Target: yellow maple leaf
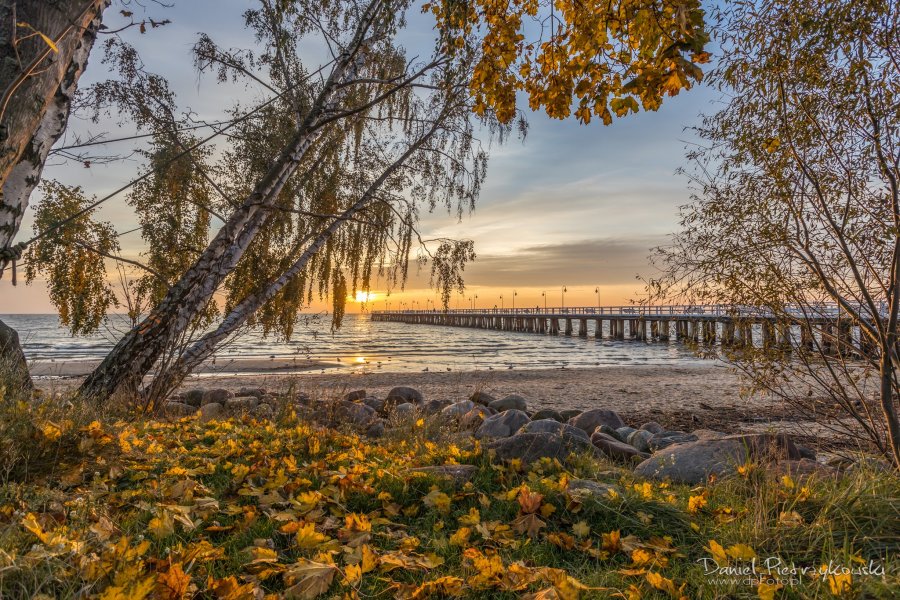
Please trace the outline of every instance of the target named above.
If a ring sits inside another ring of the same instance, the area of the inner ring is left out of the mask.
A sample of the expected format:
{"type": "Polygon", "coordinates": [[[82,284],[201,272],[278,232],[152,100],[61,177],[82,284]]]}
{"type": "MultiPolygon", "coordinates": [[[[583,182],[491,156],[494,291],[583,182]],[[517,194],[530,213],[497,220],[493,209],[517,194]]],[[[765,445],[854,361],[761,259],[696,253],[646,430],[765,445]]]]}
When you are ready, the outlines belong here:
{"type": "Polygon", "coordinates": [[[723,546],[714,540],[709,540],[709,547],[703,547],[711,554],[718,566],[723,566],[729,564],[728,556],[723,546]]]}
{"type": "Polygon", "coordinates": [[[181,563],[173,563],[165,573],[160,573],[157,577],[156,594],[162,600],[181,600],[187,593],[191,581],[191,577],[183,571],[181,563]]]}
{"type": "Polygon", "coordinates": [[[148,530],[154,538],[161,539],[169,536],[174,533],[174,520],[172,514],[165,510],[162,510],[158,516],[151,519],[148,524],[148,530]]]}
{"type": "Polygon", "coordinates": [[[304,549],[311,549],[315,548],[327,540],[328,536],[317,531],[314,523],[307,523],[301,526],[297,531],[295,535],[295,541],[298,547],[304,549]]]}
{"type": "Polygon", "coordinates": [[[333,565],[304,559],[300,559],[285,570],[283,577],[287,587],[284,593],[285,597],[300,600],[308,600],[328,592],[338,568],[333,565]]]}
{"type": "Polygon", "coordinates": [[[445,513],[449,512],[451,501],[450,497],[436,488],[433,488],[423,499],[423,503],[427,506],[435,508],[438,512],[445,513]]]}
{"type": "Polygon", "coordinates": [[[590,527],[586,521],[582,520],[574,524],[572,528],[573,532],[575,536],[581,538],[585,537],[589,535],[591,530],[590,527]]]}
{"type": "Polygon", "coordinates": [[[750,560],[756,557],[756,553],[749,545],[743,544],[734,544],[725,551],[727,555],[736,560],[750,560]]]}
{"type": "Polygon", "coordinates": [[[450,536],[449,541],[450,545],[455,546],[465,546],[468,542],[472,533],[472,529],[468,527],[460,527],[455,533],[450,536]]]}
{"type": "Polygon", "coordinates": [[[772,584],[761,581],[760,582],[757,588],[757,594],[760,600],[774,600],[776,592],[784,587],[782,584],[772,584]]]}
{"type": "Polygon", "coordinates": [[[673,581],[656,572],[650,572],[646,573],[646,579],[650,585],[657,589],[665,592],[672,596],[676,596],[676,589],[673,581]]]}

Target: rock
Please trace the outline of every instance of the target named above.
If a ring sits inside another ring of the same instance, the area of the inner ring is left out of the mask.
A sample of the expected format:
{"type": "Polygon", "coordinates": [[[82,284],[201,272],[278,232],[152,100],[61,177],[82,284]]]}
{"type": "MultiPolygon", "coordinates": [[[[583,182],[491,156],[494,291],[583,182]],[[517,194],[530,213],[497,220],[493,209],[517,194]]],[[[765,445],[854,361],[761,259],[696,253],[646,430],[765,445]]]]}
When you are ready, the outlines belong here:
{"type": "Polygon", "coordinates": [[[278,405],[278,401],[276,397],[272,395],[266,395],[258,396],[260,404],[265,404],[271,406],[274,410],[278,405]]]}
{"type": "Polygon", "coordinates": [[[839,475],[839,470],[822,463],[804,457],[798,460],[782,460],[770,465],[766,470],[767,474],[777,478],[787,475],[794,479],[798,479],[807,478],[812,476],[821,477],[835,477],[839,475]]]}
{"type": "Polygon", "coordinates": [[[164,415],[168,417],[182,417],[192,415],[197,411],[197,408],[182,402],[167,402],[164,404],[163,411],[164,415]]]}
{"type": "Polygon", "coordinates": [[[487,418],[474,434],[475,439],[482,439],[489,438],[493,439],[510,437],[526,424],[530,422],[528,415],[523,410],[509,409],[487,418]]]}
{"type": "Polygon", "coordinates": [[[253,387],[243,387],[238,390],[237,396],[253,396],[260,400],[267,395],[267,391],[265,388],[253,387]]]}
{"type": "Polygon", "coordinates": [[[565,422],[567,422],[571,419],[580,415],[583,411],[576,409],[568,409],[560,411],[560,414],[565,422]]]}
{"type": "Polygon", "coordinates": [[[229,412],[238,413],[249,412],[255,408],[259,403],[258,399],[254,396],[243,396],[239,397],[235,397],[228,399],[224,402],[225,407],[229,412]]]}
{"type": "Polygon", "coordinates": [[[648,431],[652,434],[656,434],[665,431],[665,430],[661,425],[656,422],[651,421],[646,423],[642,424],[639,429],[641,430],[648,431]]]}
{"type": "Polygon", "coordinates": [[[616,439],[620,439],[620,441],[626,441],[619,438],[619,434],[617,430],[607,425],[602,425],[597,428],[594,432],[598,431],[611,436],[616,439]]]}
{"type": "Polygon", "coordinates": [[[383,437],[386,431],[386,427],[384,421],[379,419],[374,422],[366,429],[365,434],[367,437],[375,439],[383,437]]]}
{"type": "Polygon", "coordinates": [[[614,437],[620,441],[628,443],[627,442],[628,437],[637,430],[631,427],[626,426],[622,427],[616,428],[616,434],[614,437]]]}
{"type": "Polygon", "coordinates": [[[212,402],[224,404],[230,399],[235,398],[235,394],[229,390],[221,388],[212,389],[206,390],[202,398],[201,405],[212,402]]]}
{"type": "Polygon", "coordinates": [[[499,400],[495,400],[487,405],[501,413],[508,410],[517,410],[523,412],[527,412],[527,403],[524,397],[516,394],[510,394],[499,400]]]}
{"type": "Polygon", "coordinates": [[[579,479],[574,479],[569,481],[566,487],[566,494],[572,499],[582,503],[587,500],[595,500],[599,501],[611,499],[611,491],[615,495],[621,496],[622,490],[617,486],[611,484],[607,484],[591,480],[579,479]]]}
{"type": "Polygon", "coordinates": [[[618,414],[613,411],[602,409],[593,409],[580,414],[577,416],[569,419],[569,424],[579,428],[589,434],[593,433],[599,426],[606,425],[615,429],[625,426],[618,414]]]}
{"type": "Polygon", "coordinates": [[[652,451],[658,451],[672,445],[686,443],[696,441],[700,438],[695,435],[683,432],[671,431],[665,431],[654,435],[649,439],[649,446],[652,451]]]}
{"type": "Polygon", "coordinates": [[[628,461],[635,457],[646,458],[650,455],[639,451],[632,446],[613,437],[596,430],[590,439],[591,443],[605,456],[614,460],[628,461]]]}
{"type": "Polygon", "coordinates": [[[747,435],[734,435],[716,439],[707,439],[673,445],[647,459],[635,468],[635,474],[648,478],[695,485],[705,482],[711,473],[722,477],[736,472],[736,466],[745,464],[749,461],[765,463],[775,459],[799,460],[800,456],[796,448],[787,436],[780,434],[749,434],[747,435]]]}
{"type": "Polygon", "coordinates": [[[205,392],[205,390],[201,389],[194,389],[188,391],[184,394],[183,399],[184,403],[188,404],[195,407],[200,407],[202,403],[205,392]]]}
{"type": "Polygon", "coordinates": [[[465,400],[450,405],[442,409],[441,413],[444,417],[456,419],[460,418],[474,408],[475,408],[475,403],[469,400],[465,400]]]}
{"type": "Polygon", "coordinates": [[[558,422],[563,423],[567,420],[562,417],[559,411],[551,409],[541,409],[532,415],[532,419],[535,421],[550,419],[554,420],[558,422]]]}
{"type": "Polygon", "coordinates": [[[368,396],[363,399],[363,404],[371,408],[381,415],[386,415],[386,410],[385,401],[374,397],[368,396]]]}
{"type": "Polygon", "coordinates": [[[298,392],[294,398],[294,403],[301,405],[308,406],[311,404],[312,400],[311,396],[305,392],[298,392]]]}
{"type": "MultiPolygon", "coordinates": [[[[6,398],[11,398],[21,392],[28,394],[34,389],[26,358],[21,347],[18,333],[0,320],[0,368],[5,376],[4,379],[12,385],[6,390],[11,394],[6,398]]],[[[12,292],[8,290],[4,294],[11,294],[12,292]]]]}
{"type": "Polygon", "coordinates": [[[345,401],[357,401],[364,400],[367,396],[367,391],[363,389],[348,392],[341,398],[345,401]]]}
{"type": "Polygon", "coordinates": [[[444,408],[450,405],[450,402],[445,400],[429,400],[420,405],[420,411],[426,415],[432,415],[440,413],[444,408]]]}
{"type": "Polygon", "coordinates": [[[496,398],[490,394],[480,391],[476,391],[470,396],[469,400],[477,404],[487,406],[491,403],[496,401],[496,398]]]}
{"type": "Polygon", "coordinates": [[[357,427],[367,427],[376,417],[376,411],[367,405],[353,402],[343,401],[339,401],[334,408],[333,416],[337,424],[348,424],[357,427]]]}
{"type": "Polygon", "coordinates": [[[417,404],[424,402],[424,396],[417,390],[413,388],[404,386],[399,386],[391,389],[386,398],[386,403],[390,403],[399,404],[407,402],[417,404]]]}
{"type": "Polygon", "coordinates": [[[540,420],[533,420],[525,424],[519,431],[519,433],[550,433],[558,435],[566,435],[580,437],[589,442],[590,440],[589,436],[582,430],[567,424],[551,419],[542,419],[540,420]]]}
{"type": "Polygon", "coordinates": [[[209,403],[201,406],[199,409],[199,420],[204,423],[213,420],[221,420],[227,418],[225,414],[225,408],[223,404],[215,403],[209,403]]]}
{"type": "Polygon", "coordinates": [[[812,449],[798,444],[796,446],[799,453],[802,459],[807,459],[812,461],[816,461],[817,457],[816,452],[812,449]]]}
{"type": "Polygon", "coordinates": [[[469,431],[477,429],[489,418],[495,414],[488,407],[481,405],[476,405],[459,419],[459,429],[469,431]]]}
{"type": "Polygon", "coordinates": [[[274,416],[274,410],[272,406],[268,404],[264,403],[259,403],[256,407],[252,409],[251,414],[256,418],[262,420],[271,420],[274,416]]]}
{"type": "Polygon", "coordinates": [[[728,434],[719,431],[707,429],[699,429],[693,431],[691,435],[697,436],[697,439],[719,439],[727,436],[728,434]]]}
{"type": "Polygon", "coordinates": [[[592,445],[588,442],[579,437],[565,435],[563,436],[547,433],[520,433],[511,437],[498,440],[487,444],[486,449],[494,451],[494,460],[503,460],[520,459],[523,463],[528,464],[546,458],[564,460],[571,454],[577,452],[585,452],[596,453],[592,445]]]}
{"type": "Polygon", "coordinates": [[[410,403],[403,403],[395,406],[392,411],[391,416],[396,419],[402,421],[413,420],[417,414],[417,410],[416,406],[410,403]]]}
{"type": "Polygon", "coordinates": [[[640,429],[631,433],[625,441],[640,452],[649,453],[650,451],[650,447],[649,442],[654,434],[648,430],[640,429]]]}
{"type": "Polygon", "coordinates": [[[441,477],[448,477],[458,483],[464,483],[470,480],[474,475],[478,468],[473,465],[439,465],[437,466],[428,466],[409,469],[411,473],[419,473],[441,477]]]}

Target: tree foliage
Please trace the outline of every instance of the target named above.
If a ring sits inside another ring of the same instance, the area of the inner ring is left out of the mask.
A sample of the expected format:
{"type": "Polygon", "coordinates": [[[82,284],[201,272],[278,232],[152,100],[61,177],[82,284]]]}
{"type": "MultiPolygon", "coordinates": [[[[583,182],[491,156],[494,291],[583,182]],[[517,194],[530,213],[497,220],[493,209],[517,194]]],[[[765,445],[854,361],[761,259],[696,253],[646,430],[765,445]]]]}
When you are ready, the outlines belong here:
{"type": "Polygon", "coordinates": [[[900,22],[892,2],[818,2],[803,0],[782,0],[764,3],[741,3],[719,14],[723,56],[712,77],[728,96],[725,108],[705,119],[698,132],[709,145],[691,154],[698,168],[692,176],[698,190],[693,203],[684,209],[683,230],[659,256],[668,276],[656,283],[656,292],[681,293],[708,301],[765,309],[792,326],[794,353],[744,352],[734,358],[759,386],[789,398],[808,396],[807,408],[816,399],[841,405],[842,431],[864,436],[900,465],[900,425],[898,421],[897,334],[900,275],[900,141],[898,130],[900,77],[898,44],[900,22]],[[824,303],[837,303],[839,314],[831,314],[822,307],[824,303]],[[840,328],[859,328],[856,336],[840,328]]]}

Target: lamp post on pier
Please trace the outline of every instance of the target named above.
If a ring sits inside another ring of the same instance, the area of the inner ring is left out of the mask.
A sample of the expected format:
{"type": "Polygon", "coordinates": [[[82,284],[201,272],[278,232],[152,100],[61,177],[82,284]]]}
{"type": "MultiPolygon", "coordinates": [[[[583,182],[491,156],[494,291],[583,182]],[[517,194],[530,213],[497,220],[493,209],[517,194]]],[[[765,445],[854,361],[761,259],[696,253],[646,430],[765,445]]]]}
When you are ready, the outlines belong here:
{"type": "Polygon", "coordinates": [[[515,299],[517,295],[517,291],[515,290],[514,290],[512,302],[512,308],[514,312],[515,310],[515,299]]]}
{"type": "Polygon", "coordinates": [[[565,306],[565,294],[567,290],[566,286],[563,286],[562,289],[561,293],[562,301],[562,307],[564,310],[565,306]]]}
{"type": "Polygon", "coordinates": [[[542,296],[544,299],[545,309],[545,313],[547,310],[547,302],[546,291],[542,291],[542,296]]]}
{"type": "Polygon", "coordinates": [[[595,293],[597,294],[598,308],[599,309],[601,308],[600,299],[600,292],[599,287],[598,285],[595,289],[595,293]]]}

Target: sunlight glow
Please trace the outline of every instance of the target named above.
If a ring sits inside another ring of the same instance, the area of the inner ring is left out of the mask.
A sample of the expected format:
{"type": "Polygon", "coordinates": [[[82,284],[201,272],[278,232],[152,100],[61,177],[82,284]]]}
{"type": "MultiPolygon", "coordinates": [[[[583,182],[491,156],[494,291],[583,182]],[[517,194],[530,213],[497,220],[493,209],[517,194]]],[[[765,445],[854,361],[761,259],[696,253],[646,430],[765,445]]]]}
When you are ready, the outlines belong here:
{"type": "Polygon", "coordinates": [[[374,301],[376,297],[376,293],[361,290],[357,291],[354,298],[356,302],[363,303],[374,301]]]}

